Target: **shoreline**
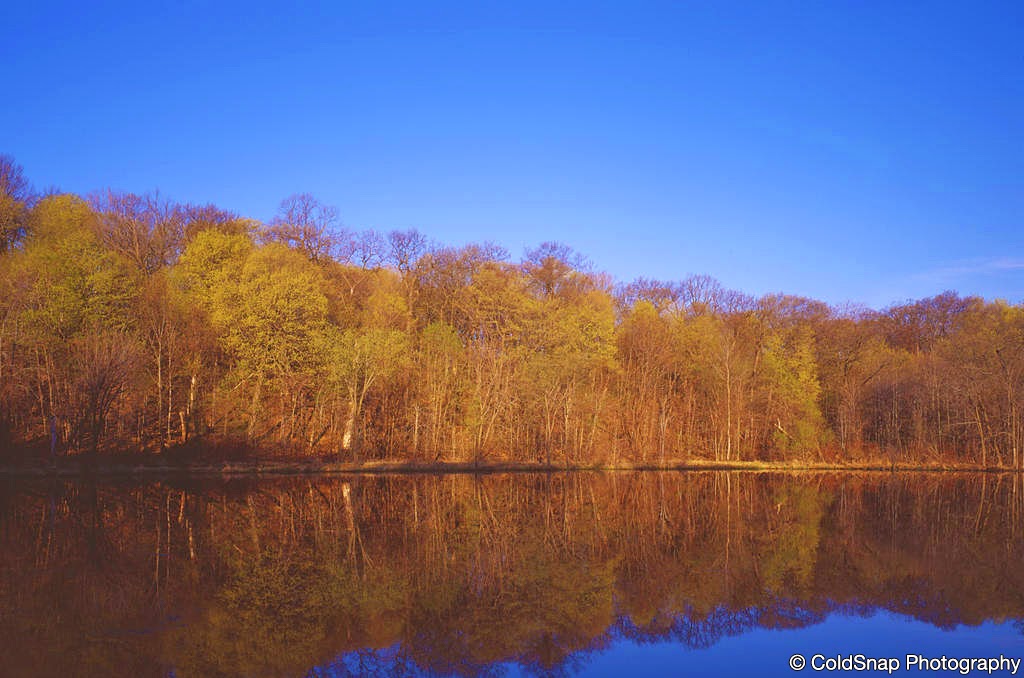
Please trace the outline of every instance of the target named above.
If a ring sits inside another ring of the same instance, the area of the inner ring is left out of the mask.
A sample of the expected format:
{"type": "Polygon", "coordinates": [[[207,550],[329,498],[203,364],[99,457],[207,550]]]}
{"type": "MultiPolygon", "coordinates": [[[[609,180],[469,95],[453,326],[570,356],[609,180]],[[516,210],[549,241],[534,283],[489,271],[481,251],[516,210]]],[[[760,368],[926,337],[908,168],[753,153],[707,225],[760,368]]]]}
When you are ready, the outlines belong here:
{"type": "Polygon", "coordinates": [[[77,477],[100,476],[108,477],[191,476],[272,476],[410,474],[428,474],[435,475],[458,474],[603,472],[684,472],[707,471],[756,472],[857,472],[886,473],[908,472],[945,473],[1022,473],[1020,468],[972,465],[853,463],[730,461],[696,460],[668,460],[664,462],[639,462],[551,464],[532,462],[483,461],[479,462],[425,462],[390,460],[375,460],[359,463],[316,460],[252,460],[209,462],[187,462],[155,459],[140,463],[109,461],[69,460],[65,459],[55,465],[44,464],[0,465],[0,476],[17,477],[77,477]]]}

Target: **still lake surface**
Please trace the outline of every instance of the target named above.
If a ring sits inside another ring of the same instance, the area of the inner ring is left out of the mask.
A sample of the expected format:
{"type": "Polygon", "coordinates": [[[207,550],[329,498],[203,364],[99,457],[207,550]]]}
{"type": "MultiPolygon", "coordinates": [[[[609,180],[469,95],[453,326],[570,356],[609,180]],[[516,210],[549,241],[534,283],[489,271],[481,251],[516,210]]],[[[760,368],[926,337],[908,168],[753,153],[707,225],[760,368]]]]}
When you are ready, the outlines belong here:
{"type": "Polygon", "coordinates": [[[0,676],[656,675],[794,675],[789,659],[798,652],[809,662],[803,674],[824,675],[810,664],[852,655],[900,660],[900,675],[962,675],[956,671],[907,671],[906,655],[940,658],[1024,657],[1024,477],[1018,474],[686,472],[431,475],[98,481],[0,479],[0,676]]]}

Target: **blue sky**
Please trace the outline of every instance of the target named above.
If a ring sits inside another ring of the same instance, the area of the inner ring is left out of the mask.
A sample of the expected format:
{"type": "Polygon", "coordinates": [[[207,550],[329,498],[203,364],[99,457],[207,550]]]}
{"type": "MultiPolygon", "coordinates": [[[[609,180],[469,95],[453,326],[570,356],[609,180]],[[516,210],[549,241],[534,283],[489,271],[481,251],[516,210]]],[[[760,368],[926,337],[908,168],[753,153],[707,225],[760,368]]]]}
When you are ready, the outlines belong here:
{"type": "Polygon", "coordinates": [[[337,3],[286,5],[178,3],[17,3],[0,10],[0,57],[6,65],[0,119],[0,151],[14,156],[37,185],[84,193],[108,187],[218,205],[263,220],[291,193],[309,192],[337,208],[349,228],[418,229],[446,245],[492,239],[516,256],[544,240],[563,240],[621,281],[643,276],[670,280],[701,272],[753,295],[781,291],[840,303],[848,300],[876,307],[949,290],[1024,301],[1024,2],[599,3],[337,3]]]}

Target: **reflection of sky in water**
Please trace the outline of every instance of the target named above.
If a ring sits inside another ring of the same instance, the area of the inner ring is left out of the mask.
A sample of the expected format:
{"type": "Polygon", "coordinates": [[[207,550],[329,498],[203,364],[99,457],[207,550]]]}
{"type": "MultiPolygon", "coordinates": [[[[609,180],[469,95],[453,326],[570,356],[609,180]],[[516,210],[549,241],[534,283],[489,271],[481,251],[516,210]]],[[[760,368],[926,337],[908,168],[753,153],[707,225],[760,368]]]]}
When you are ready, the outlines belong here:
{"type": "MultiPolygon", "coordinates": [[[[947,657],[964,658],[997,657],[1024,658],[1024,634],[1014,622],[997,623],[987,622],[975,627],[961,626],[947,630],[897,614],[884,611],[864,617],[841,613],[832,614],[823,621],[803,628],[776,630],[756,627],[718,640],[708,648],[695,648],[669,638],[650,641],[635,640],[621,631],[628,623],[618,625],[606,647],[574,654],[552,672],[539,671],[540,675],[625,676],[703,675],[777,676],[853,674],[858,672],[815,671],[809,666],[798,674],[789,668],[789,658],[797,652],[809,659],[816,654],[831,657],[862,654],[868,657],[897,657],[903,670],[894,675],[960,675],[954,671],[906,671],[906,654],[919,654],[931,658],[947,657]]],[[[394,646],[377,652],[346,655],[333,664],[312,670],[309,676],[389,675],[428,675],[403,657],[399,646],[394,646]]],[[[519,676],[538,675],[538,671],[510,662],[477,668],[484,675],[519,676]]],[[[991,675],[1011,675],[1008,670],[991,675]]],[[[969,675],[989,675],[983,672],[974,672],[969,675]]],[[[1018,674],[1024,675],[1024,663],[1018,674]]],[[[867,675],[880,675],[868,670],[867,675]]]]}
{"type": "MultiPolygon", "coordinates": [[[[684,673],[690,675],[793,676],[797,673],[789,669],[788,660],[792,654],[836,656],[861,653],[869,657],[899,657],[902,664],[907,653],[938,657],[942,655],[964,657],[1000,656],[1024,657],[1024,638],[1011,623],[1000,624],[986,623],[978,627],[960,627],[950,632],[929,624],[886,612],[881,612],[867,618],[833,614],[825,622],[796,630],[774,630],[756,629],[738,636],[724,638],[709,649],[691,650],[671,642],[648,645],[629,641],[617,643],[606,652],[594,656],[581,673],[585,675],[663,675],[684,673]]],[[[800,674],[827,675],[807,667],[800,674]]]]}

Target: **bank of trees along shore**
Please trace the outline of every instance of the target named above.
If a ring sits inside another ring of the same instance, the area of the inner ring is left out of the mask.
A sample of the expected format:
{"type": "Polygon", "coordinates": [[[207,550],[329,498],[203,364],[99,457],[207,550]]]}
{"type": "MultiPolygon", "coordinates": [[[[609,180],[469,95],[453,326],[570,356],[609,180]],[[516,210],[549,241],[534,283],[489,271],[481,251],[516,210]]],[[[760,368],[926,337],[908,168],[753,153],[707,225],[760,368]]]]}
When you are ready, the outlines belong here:
{"type": "Polygon", "coordinates": [[[192,440],[244,440],[254,448],[354,460],[381,458],[432,461],[655,462],[678,459],[927,462],[1021,466],[1024,441],[1024,306],[944,294],[879,311],[836,309],[816,300],[780,295],[753,299],[699,275],[674,284],[645,280],[619,286],[564,245],[544,243],[516,262],[495,245],[437,246],[414,230],[383,233],[343,229],[334,211],[304,194],[286,199],[277,217],[265,225],[210,206],[172,204],[158,197],[118,193],[34,195],[15,162],[0,159],[0,418],[5,450],[47,441],[54,430],[63,452],[115,449],[156,450],[192,440]]]}

